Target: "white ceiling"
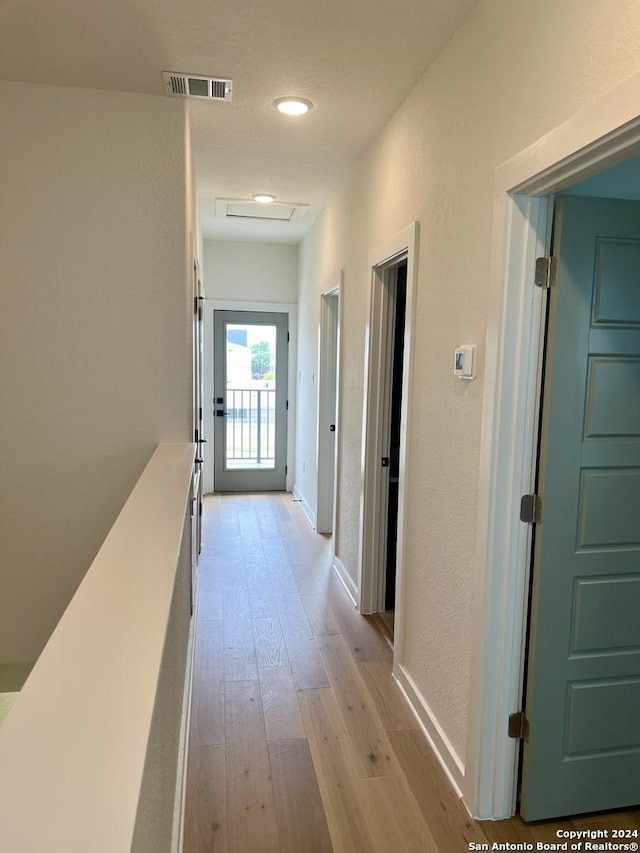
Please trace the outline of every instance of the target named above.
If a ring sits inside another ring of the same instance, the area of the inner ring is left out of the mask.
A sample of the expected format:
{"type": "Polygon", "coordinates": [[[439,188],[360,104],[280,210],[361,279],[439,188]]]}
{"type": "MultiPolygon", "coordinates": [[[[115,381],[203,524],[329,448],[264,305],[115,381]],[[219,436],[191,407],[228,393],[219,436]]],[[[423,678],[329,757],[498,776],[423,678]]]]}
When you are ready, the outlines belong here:
{"type": "Polygon", "coordinates": [[[233,103],[190,100],[192,131],[203,233],[207,237],[297,242],[325,204],[350,165],[390,117],[455,30],[476,0],[174,0],[0,0],[0,79],[149,93],[164,96],[162,70],[233,78],[233,103]],[[307,215],[288,223],[225,220],[216,214],[216,198],[249,198],[256,192],[272,192],[282,201],[309,204],[307,215]],[[306,117],[284,117],[271,106],[274,98],[285,95],[298,95],[314,102],[314,108],[306,117]]]}

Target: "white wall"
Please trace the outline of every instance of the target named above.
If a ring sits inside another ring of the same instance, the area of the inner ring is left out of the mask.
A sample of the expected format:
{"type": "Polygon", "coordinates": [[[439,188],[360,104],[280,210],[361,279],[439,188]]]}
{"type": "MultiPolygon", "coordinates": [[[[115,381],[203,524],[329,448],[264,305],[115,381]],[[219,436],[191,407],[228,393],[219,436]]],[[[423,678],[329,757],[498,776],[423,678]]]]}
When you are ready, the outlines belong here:
{"type": "MultiPolygon", "coordinates": [[[[357,580],[364,340],[369,281],[368,256],[373,249],[417,219],[420,224],[419,264],[409,471],[403,667],[413,680],[459,760],[464,761],[470,662],[470,629],[478,470],[494,168],[570,116],[575,110],[640,70],[640,6],[629,0],[568,0],[560,5],[552,0],[482,0],[358,163],[341,190],[314,225],[300,247],[299,367],[306,386],[299,388],[297,464],[315,457],[315,395],[310,387],[310,372],[316,368],[320,295],[337,271],[344,268],[341,393],[340,476],[336,543],[338,555],[353,579],[357,580]],[[454,347],[468,343],[479,344],[479,378],[464,384],[451,375],[454,347]]],[[[314,476],[297,480],[308,502],[315,505],[314,476]]]]}
{"type": "Polygon", "coordinates": [[[203,270],[206,299],[265,302],[295,303],[297,299],[298,247],[294,245],[209,240],[204,240],[203,259],[203,270]]]}
{"type": "Polygon", "coordinates": [[[6,83],[0,84],[0,281],[0,395],[2,566],[0,573],[0,661],[33,660],[38,655],[157,443],[190,439],[189,325],[191,317],[185,273],[190,263],[187,158],[184,103],[160,97],[6,83]]]}

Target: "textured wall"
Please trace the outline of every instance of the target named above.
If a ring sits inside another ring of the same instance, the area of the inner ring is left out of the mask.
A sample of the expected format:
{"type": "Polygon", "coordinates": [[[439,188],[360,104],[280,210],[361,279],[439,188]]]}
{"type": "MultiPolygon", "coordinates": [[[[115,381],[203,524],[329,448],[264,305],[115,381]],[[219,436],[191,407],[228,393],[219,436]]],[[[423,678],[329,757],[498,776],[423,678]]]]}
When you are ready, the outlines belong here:
{"type": "MultiPolygon", "coordinates": [[[[575,110],[640,70],[640,6],[629,0],[613,0],[605,5],[594,0],[568,0],[560,5],[550,0],[483,0],[357,164],[340,193],[321,216],[301,246],[299,366],[305,376],[317,361],[316,336],[321,292],[336,269],[344,268],[344,281],[340,472],[337,552],[352,577],[357,579],[364,336],[369,279],[368,252],[417,219],[421,226],[410,447],[408,457],[409,485],[404,646],[404,664],[459,756],[464,761],[467,713],[477,483],[494,168],[570,116],[575,110]],[[479,379],[464,384],[451,375],[454,347],[467,342],[479,346],[479,379]]],[[[299,417],[298,458],[309,458],[315,439],[314,419],[299,417]]],[[[305,499],[315,499],[309,477],[305,499]]]]}
{"type": "Polygon", "coordinates": [[[298,248],[294,245],[205,240],[203,262],[204,284],[207,299],[216,300],[263,301],[293,303],[297,302],[297,274],[298,248]]]}
{"type": "Polygon", "coordinates": [[[32,660],[37,657],[157,443],[189,440],[190,409],[189,346],[185,285],[187,213],[184,103],[157,97],[7,83],[0,85],[0,187],[0,399],[2,566],[0,573],[0,661],[32,660]]]}

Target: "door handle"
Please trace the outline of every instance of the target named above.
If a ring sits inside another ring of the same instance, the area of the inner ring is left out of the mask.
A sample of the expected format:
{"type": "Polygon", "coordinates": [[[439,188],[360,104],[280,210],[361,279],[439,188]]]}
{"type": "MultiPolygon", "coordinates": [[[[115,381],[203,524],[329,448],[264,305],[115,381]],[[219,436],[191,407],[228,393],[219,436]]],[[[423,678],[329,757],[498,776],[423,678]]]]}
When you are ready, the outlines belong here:
{"type": "Polygon", "coordinates": [[[335,432],[336,430],[336,425],[334,424],[330,424],[329,429],[330,432],[335,432]]]}

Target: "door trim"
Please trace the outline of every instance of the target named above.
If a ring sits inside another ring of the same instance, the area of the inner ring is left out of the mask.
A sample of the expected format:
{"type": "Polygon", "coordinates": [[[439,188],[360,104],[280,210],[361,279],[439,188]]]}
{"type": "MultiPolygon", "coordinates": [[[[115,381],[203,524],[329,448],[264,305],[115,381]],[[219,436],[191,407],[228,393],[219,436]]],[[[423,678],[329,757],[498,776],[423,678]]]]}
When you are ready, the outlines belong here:
{"type": "Polygon", "coordinates": [[[380,445],[382,429],[382,414],[379,404],[382,394],[383,377],[381,368],[386,329],[383,323],[384,275],[389,268],[406,257],[407,265],[407,281],[399,461],[400,488],[398,499],[396,587],[394,646],[394,668],[402,662],[402,652],[404,600],[405,532],[409,473],[407,463],[407,451],[410,433],[410,406],[412,385],[419,232],[419,224],[415,222],[372,251],[369,260],[371,282],[369,293],[369,308],[365,330],[365,366],[363,396],[362,482],[361,489],[359,558],[358,567],[358,606],[361,613],[371,613],[379,609],[379,568],[378,531],[381,484],[380,445]]]}
{"type": "Polygon", "coordinates": [[[334,279],[332,286],[321,294],[319,345],[318,388],[317,467],[316,530],[320,533],[335,533],[336,508],[340,430],[340,342],[342,311],[342,298],[341,291],[344,272],[340,271],[334,279]],[[331,452],[331,445],[325,427],[328,422],[333,401],[335,404],[334,420],[336,428],[333,458],[331,452]],[[329,307],[328,298],[337,298],[337,317],[334,317],[329,307]],[[333,465],[333,484],[330,472],[333,465]],[[333,344],[336,340],[335,351],[333,344]]]}
{"type": "Polygon", "coordinates": [[[214,427],[213,404],[214,394],[213,387],[213,314],[215,310],[250,311],[284,313],[288,314],[289,342],[288,377],[288,396],[289,404],[287,422],[287,461],[286,492],[292,491],[294,475],[295,441],[295,414],[297,334],[297,304],[293,303],[259,302],[211,299],[206,298],[205,303],[204,351],[204,433],[208,440],[204,446],[203,483],[204,493],[211,494],[214,490],[214,478],[213,431],[214,427]]]}
{"type": "Polygon", "coordinates": [[[573,117],[497,168],[494,177],[494,209],[479,475],[474,608],[472,616],[472,658],[464,792],[464,800],[471,814],[478,819],[503,819],[516,813],[519,743],[506,736],[507,715],[519,708],[522,692],[530,550],[530,528],[519,521],[519,496],[529,491],[535,467],[535,423],[537,417],[543,293],[533,286],[533,260],[547,250],[552,195],[636,153],[640,145],[640,75],[636,75],[578,112],[573,117]]]}

